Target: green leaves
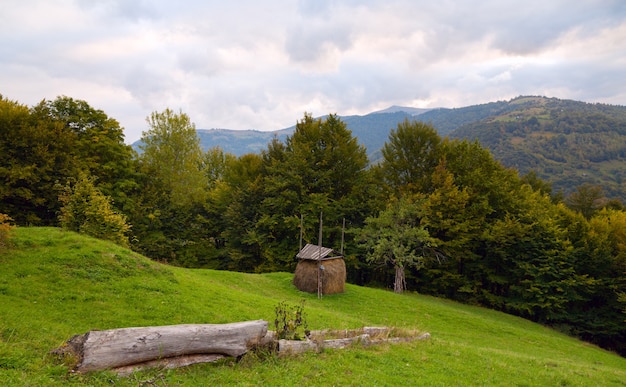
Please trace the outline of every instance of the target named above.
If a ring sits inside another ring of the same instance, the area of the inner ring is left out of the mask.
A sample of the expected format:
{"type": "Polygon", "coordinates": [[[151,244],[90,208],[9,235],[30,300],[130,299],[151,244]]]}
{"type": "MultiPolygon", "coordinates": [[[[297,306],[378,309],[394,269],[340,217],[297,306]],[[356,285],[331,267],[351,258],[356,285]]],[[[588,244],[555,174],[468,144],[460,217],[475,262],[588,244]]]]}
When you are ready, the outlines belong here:
{"type": "Polygon", "coordinates": [[[259,182],[262,192],[254,198],[259,203],[258,212],[255,216],[255,230],[261,235],[266,246],[263,270],[292,270],[295,264],[293,257],[297,251],[300,231],[298,226],[300,214],[304,217],[303,235],[306,242],[317,241],[318,216],[320,212],[324,212],[324,243],[339,246],[340,226],[343,217],[359,222],[359,200],[355,200],[364,190],[364,178],[367,161],[365,149],[359,145],[346,126],[337,116],[331,115],[324,119],[314,119],[307,113],[302,120],[297,123],[295,132],[287,138],[284,144],[276,139],[269,144],[267,151],[263,152],[263,163],[259,182]]]}
{"type": "Polygon", "coordinates": [[[54,185],[59,181],[78,178],[80,172],[97,177],[95,184],[106,195],[114,198],[119,209],[132,206],[130,196],[137,187],[132,149],[123,142],[123,132],[118,123],[99,110],[92,108],[87,102],[65,97],[59,97],[52,101],[44,100],[30,109],[11,101],[5,100],[0,95],[0,162],[0,178],[4,183],[0,188],[0,211],[10,214],[21,225],[58,225],[57,213],[60,207],[54,185]]]}
{"type": "Polygon", "coordinates": [[[425,228],[419,224],[420,219],[419,208],[421,203],[416,203],[409,199],[401,199],[392,203],[376,217],[367,218],[359,236],[360,245],[367,251],[367,262],[377,264],[391,264],[394,268],[396,275],[394,283],[394,291],[401,294],[405,287],[405,277],[404,270],[409,267],[418,269],[423,266],[424,256],[424,250],[433,246],[434,242],[425,228]]]}
{"type": "Polygon", "coordinates": [[[129,245],[128,236],[131,227],[126,222],[126,217],[113,210],[111,200],[103,195],[95,186],[92,179],[83,174],[74,184],[67,183],[63,188],[59,199],[63,205],[61,209],[60,221],[62,228],[83,233],[98,238],[111,241],[125,247],[129,245]]]}
{"type": "Polygon", "coordinates": [[[176,113],[168,108],[161,112],[153,112],[147,119],[150,129],[142,134],[143,152],[140,158],[142,166],[152,185],[160,191],[168,195],[173,205],[183,208],[187,208],[195,202],[203,201],[205,197],[207,179],[202,170],[204,155],[199,143],[195,128],[188,115],[182,112],[176,113]]]}
{"type": "Polygon", "coordinates": [[[395,191],[420,192],[427,192],[430,188],[430,179],[432,171],[439,161],[441,139],[435,129],[430,125],[419,122],[406,120],[398,125],[397,129],[390,132],[389,138],[382,148],[383,160],[382,167],[386,183],[395,191]]]}

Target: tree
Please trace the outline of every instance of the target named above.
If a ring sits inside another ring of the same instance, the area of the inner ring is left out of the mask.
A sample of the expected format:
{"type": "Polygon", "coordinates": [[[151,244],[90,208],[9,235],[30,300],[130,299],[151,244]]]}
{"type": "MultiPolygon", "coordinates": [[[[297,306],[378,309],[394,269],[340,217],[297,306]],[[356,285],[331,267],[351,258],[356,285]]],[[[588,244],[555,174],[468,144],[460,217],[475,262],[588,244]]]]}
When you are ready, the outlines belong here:
{"type": "Polygon", "coordinates": [[[398,125],[397,129],[391,131],[388,140],[383,146],[382,150],[383,160],[382,165],[385,181],[395,192],[406,192],[410,193],[421,192],[428,192],[431,187],[430,178],[435,167],[439,163],[441,139],[436,131],[431,125],[416,121],[410,122],[408,119],[398,125]]]}
{"type": "Polygon", "coordinates": [[[585,339],[596,343],[605,348],[617,351],[623,356],[626,352],[626,332],[624,328],[625,313],[626,275],[626,212],[612,209],[600,209],[589,221],[587,232],[577,253],[577,267],[578,271],[588,277],[592,285],[584,289],[585,302],[572,304],[569,309],[569,318],[572,332],[585,339]]]}
{"type": "Polygon", "coordinates": [[[81,172],[97,177],[96,184],[104,194],[113,198],[120,209],[132,207],[131,197],[136,190],[134,155],[132,148],[123,142],[123,132],[118,123],[99,110],[94,109],[85,102],[67,97],[59,97],[53,101],[44,100],[30,109],[15,102],[6,100],[0,96],[0,160],[0,178],[7,184],[0,188],[1,210],[12,215],[18,224],[47,225],[57,225],[60,205],[57,194],[52,187],[59,181],[78,178],[81,172]]]}
{"type": "Polygon", "coordinates": [[[394,267],[394,292],[402,293],[406,286],[405,270],[410,267],[418,269],[423,266],[424,254],[427,249],[434,247],[434,241],[430,236],[426,228],[419,223],[420,219],[419,208],[422,204],[414,202],[410,199],[404,198],[393,202],[376,216],[367,218],[361,231],[359,239],[361,246],[367,250],[367,261],[371,263],[390,264],[394,267]]]}
{"type": "Polygon", "coordinates": [[[209,149],[205,152],[201,169],[204,173],[209,187],[216,182],[222,179],[228,167],[236,160],[236,156],[225,152],[219,147],[216,147],[209,149]]]}
{"type": "Polygon", "coordinates": [[[312,241],[317,239],[317,222],[310,220],[318,218],[320,212],[324,212],[324,240],[331,244],[340,242],[342,218],[346,218],[354,222],[362,222],[363,200],[367,193],[365,186],[367,160],[366,151],[338,117],[332,114],[323,119],[315,119],[307,113],[297,124],[294,132],[283,144],[275,138],[263,153],[262,178],[261,185],[263,191],[258,219],[256,223],[256,235],[263,240],[267,246],[264,270],[291,270],[295,265],[294,255],[298,247],[300,220],[301,214],[305,219],[303,230],[305,240],[312,241]]]}
{"type": "Polygon", "coordinates": [[[146,119],[150,129],[142,134],[142,152],[140,159],[143,171],[149,176],[150,183],[160,191],[168,196],[173,204],[180,207],[185,207],[205,199],[206,178],[203,174],[202,168],[204,155],[195,128],[188,115],[182,112],[176,113],[168,108],[161,112],[154,112],[146,119]]]}
{"type": "Polygon", "coordinates": [[[423,198],[421,208],[422,216],[421,223],[428,231],[438,247],[438,251],[434,251],[433,259],[425,260],[425,270],[420,271],[418,280],[422,289],[451,297],[456,296],[459,289],[467,289],[466,270],[467,263],[477,258],[475,252],[485,224],[485,212],[482,207],[472,202],[471,191],[469,187],[460,188],[456,183],[455,176],[448,170],[445,158],[443,158],[435,169],[432,176],[433,191],[429,194],[419,194],[423,198]]]}
{"type": "Polygon", "coordinates": [[[264,248],[265,240],[257,233],[257,224],[260,214],[260,206],[263,199],[262,170],[263,158],[258,154],[246,154],[233,161],[225,171],[223,179],[217,183],[211,191],[211,213],[216,217],[221,219],[215,236],[225,243],[225,253],[220,254],[220,268],[224,269],[250,272],[257,271],[265,259],[264,248]]]}
{"type": "Polygon", "coordinates": [[[588,220],[592,217],[596,211],[605,205],[607,201],[602,192],[602,187],[589,184],[584,184],[577,187],[575,192],[571,193],[565,200],[566,204],[572,209],[583,214],[588,220]]]}
{"type": "Polygon", "coordinates": [[[12,217],[18,225],[58,225],[57,213],[60,207],[54,186],[57,181],[63,181],[68,177],[77,175],[81,164],[75,150],[75,136],[67,131],[61,123],[53,121],[45,114],[38,114],[37,109],[30,109],[16,102],[3,98],[0,94],[0,182],[0,211],[12,217]]]}
{"type": "MultiPolygon", "coordinates": [[[[115,119],[109,117],[101,110],[93,108],[85,100],[78,100],[65,96],[61,96],[52,101],[44,100],[32,109],[34,115],[48,121],[62,125],[63,129],[72,139],[71,152],[76,154],[78,168],[83,172],[96,178],[93,182],[102,193],[112,198],[115,206],[120,210],[129,211],[133,206],[133,198],[138,188],[137,182],[135,153],[131,146],[124,143],[124,136],[123,129],[115,119]]],[[[78,178],[76,174],[68,177],[78,178]]]]}
{"type": "Polygon", "coordinates": [[[552,184],[539,178],[537,174],[533,169],[521,177],[521,181],[526,184],[528,184],[535,190],[540,192],[544,194],[552,195],[552,184]]]}
{"type": "Polygon", "coordinates": [[[126,217],[118,213],[113,209],[111,199],[102,194],[95,186],[93,178],[83,175],[73,184],[68,182],[63,188],[58,200],[63,204],[59,218],[62,227],[69,230],[87,234],[94,237],[111,241],[123,246],[129,246],[128,236],[131,227],[126,222],[126,217]]]}
{"type": "Polygon", "coordinates": [[[138,208],[133,212],[132,221],[137,238],[135,248],[154,259],[162,259],[186,266],[199,266],[199,260],[211,246],[211,241],[205,230],[208,178],[204,170],[205,156],[200,146],[195,127],[188,115],[181,112],[176,113],[169,108],[161,112],[154,112],[146,119],[150,129],[143,132],[141,148],[144,152],[139,156],[142,190],[138,200],[138,208]]]}

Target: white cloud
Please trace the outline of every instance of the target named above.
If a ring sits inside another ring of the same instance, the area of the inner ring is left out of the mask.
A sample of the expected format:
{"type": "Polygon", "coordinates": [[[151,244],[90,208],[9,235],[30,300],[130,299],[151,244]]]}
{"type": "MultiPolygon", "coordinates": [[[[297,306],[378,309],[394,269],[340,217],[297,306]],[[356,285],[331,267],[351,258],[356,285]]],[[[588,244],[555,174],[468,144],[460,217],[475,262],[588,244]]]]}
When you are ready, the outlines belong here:
{"type": "Polygon", "coordinates": [[[0,15],[0,34],[5,37],[0,48],[0,94],[29,105],[61,95],[82,99],[119,121],[126,129],[127,142],[137,140],[146,128],[145,117],[153,111],[168,107],[185,111],[200,128],[218,127],[269,130],[292,126],[306,111],[316,114],[363,114],[395,103],[422,107],[461,106],[511,98],[525,93],[626,105],[626,2],[619,0],[544,1],[536,0],[505,2],[490,0],[467,2],[450,1],[376,0],[241,1],[233,2],[204,1],[82,0],[31,1],[5,0],[0,15]]]}

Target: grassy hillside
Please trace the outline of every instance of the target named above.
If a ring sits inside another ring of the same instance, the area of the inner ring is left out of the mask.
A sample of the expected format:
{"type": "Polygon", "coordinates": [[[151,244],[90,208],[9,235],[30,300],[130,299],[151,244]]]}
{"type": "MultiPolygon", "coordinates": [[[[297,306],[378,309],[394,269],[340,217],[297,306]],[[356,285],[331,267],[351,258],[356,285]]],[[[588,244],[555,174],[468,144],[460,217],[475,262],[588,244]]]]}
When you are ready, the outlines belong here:
{"type": "Polygon", "coordinates": [[[388,291],[348,285],[346,293],[322,298],[297,291],[291,284],[292,275],[288,273],[254,274],[183,269],[161,265],[115,245],[52,228],[17,228],[14,234],[15,249],[0,253],[0,380],[5,385],[25,386],[60,385],[295,385],[303,386],[332,385],[622,385],[626,383],[626,359],[521,319],[488,310],[411,293],[400,296],[388,291]],[[186,323],[222,323],[256,319],[273,320],[275,306],[281,301],[296,303],[304,299],[310,329],[339,328],[384,325],[410,328],[431,332],[430,341],[309,354],[293,358],[279,358],[269,355],[247,355],[240,362],[228,361],[168,371],[154,370],[123,378],[104,372],[85,375],[70,374],[65,366],[56,363],[48,353],[74,335],[95,329],[186,323]]]}

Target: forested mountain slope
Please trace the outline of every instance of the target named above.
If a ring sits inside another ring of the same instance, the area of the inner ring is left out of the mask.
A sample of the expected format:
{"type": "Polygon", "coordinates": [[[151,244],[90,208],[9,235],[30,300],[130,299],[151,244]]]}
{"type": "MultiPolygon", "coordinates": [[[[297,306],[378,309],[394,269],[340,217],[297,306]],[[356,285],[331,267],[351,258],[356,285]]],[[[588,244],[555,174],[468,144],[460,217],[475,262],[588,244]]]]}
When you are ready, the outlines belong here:
{"type": "MultiPolygon", "coordinates": [[[[391,107],[384,110],[361,116],[357,115],[345,116],[340,117],[358,140],[368,151],[371,161],[379,157],[379,150],[387,139],[390,131],[406,119],[412,120],[418,115],[429,110],[400,107],[391,107]]],[[[282,141],[296,129],[294,125],[280,130],[272,131],[217,129],[197,129],[201,147],[205,150],[215,147],[220,147],[223,151],[238,156],[250,153],[258,153],[267,148],[268,143],[275,137],[282,141]]],[[[132,144],[135,149],[140,151],[141,140],[132,144]]]]}
{"type": "Polygon", "coordinates": [[[450,133],[450,137],[466,139],[476,139],[506,166],[516,168],[522,175],[534,169],[539,177],[551,183],[554,191],[572,192],[574,188],[585,183],[602,186],[607,197],[625,200],[624,181],[626,175],[626,107],[596,104],[542,97],[519,97],[507,102],[500,102],[467,108],[427,113],[421,117],[428,119],[430,114],[438,114],[432,121],[437,129],[448,128],[450,122],[459,123],[472,117],[483,117],[476,121],[463,123],[450,133]]]}
{"type": "MultiPolygon", "coordinates": [[[[534,170],[540,178],[551,183],[554,192],[562,191],[566,195],[572,192],[576,187],[586,183],[601,186],[606,196],[626,201],[626,194],[623,186],[626,175],[626,107],[534,96],[521,96],[509,101],[499,101],[459,108],[418,109],[396,106],[366,115],[340,116],[361,144],[365,146],[370,162],[376,163],[381,158],[380,149],[388,138],[389,132],[406,119],[431,123],[442,137],[477,140],[494,154],[505,166],[517,169],[522,175],[534,170]]],[[[260,153],[275,136],[282,141],[295,130],[294,126],[280,130],[267,132],[251,130],[241,131],[225,129],[198,129],[198,136],[203,149],[219,146],[226,152],[239,156],[248,153],[260,153]]]]}

